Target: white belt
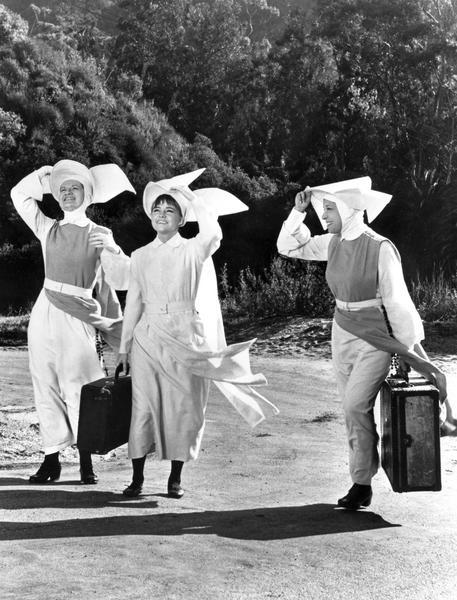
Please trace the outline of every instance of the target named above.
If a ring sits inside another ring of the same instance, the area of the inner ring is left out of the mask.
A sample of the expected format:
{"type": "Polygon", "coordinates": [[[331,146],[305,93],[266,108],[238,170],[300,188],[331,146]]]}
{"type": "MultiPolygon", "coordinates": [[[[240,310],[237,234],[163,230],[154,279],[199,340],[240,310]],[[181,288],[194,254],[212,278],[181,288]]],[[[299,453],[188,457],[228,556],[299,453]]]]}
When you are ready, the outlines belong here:
{"type": "Polygon", "coordinates": [[[355,302],[346,302],[336,299],[336,305],[339,309],[347,311],[356,311],[364,308],[375,307],[382,307],[382,298],[374,298],[376,299],[371,299],[363,301],[355,302]]]}
{"type": "Polygon", "coordinates": [[[92,298],[92,288],[84,288],[64,283],[59,282],[46,278],[45,277],[43,287],[46,289],[59,292],[65,294],[88,298],[92,298]]]}
{"type": "Polygon", "coordinates": [[[147,302],[145,305],[145,310],[146,314],[150,315],[155,314],[166,314],[183,312],[195,310],[195,306],[194,302],[190,301],[177,301],[175,302],[166,303],[152,302],[147,302]]]}

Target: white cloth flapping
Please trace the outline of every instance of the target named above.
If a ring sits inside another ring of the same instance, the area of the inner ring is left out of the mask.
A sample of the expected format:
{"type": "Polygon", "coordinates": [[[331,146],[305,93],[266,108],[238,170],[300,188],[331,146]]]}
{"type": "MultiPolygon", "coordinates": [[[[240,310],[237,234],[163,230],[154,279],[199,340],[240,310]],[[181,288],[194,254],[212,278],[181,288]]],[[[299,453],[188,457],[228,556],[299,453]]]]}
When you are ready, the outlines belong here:
{"type": "Polygon", "coordinates": [[[76,180],[83,184],[85,195],[84,203],[86,206],[92,203],[104,203],[125,191],[136,193],[128,178],[118,165],[114,164],[106,164],[93,167],[89,169],[81,163],[71,160],[65,159],[56,163],[51,172],[49,180],[49,186],[54,198],[58,200],[59,196],[60,187],[65,181],[72,180],[76,180]]]}
{"type": "Polygon", "coordinates": [[[328,228],[322,217],[323,211],[323,201],[325,198],[335,202],[339,201],[344,203],[348,208],[360,211],[366,211],[368,222],[372,222],[382,211],[391,200],[392,196],[385,193],[376,191],[371,189],[372,182],[370,177],[367,176],[318,186],[310,188],[311,192],[311,202],[316,213],[324,229],[328,228]]]}
{"type": "MultiPolygon", "coordinates": [[[[165,194],[170,196],[175,199],[180,206],[184,222],[196,222],[198,219],[189,201],[176,188],[183,186],[187,187],[197,178],[203,173],[205,169],[199,169],[194,171],[156,182],[149,182],[146,187],[143,194],[143,206],[146,213],[150,218],[153,204],[158,197],[165,194]]],[[[219,188],[201,188],[192,192],[203,201],[207,211],[211,211],[216,217],[230,214],[234,214],[248,210],[248,206],[231,193],[219,188]]]]}

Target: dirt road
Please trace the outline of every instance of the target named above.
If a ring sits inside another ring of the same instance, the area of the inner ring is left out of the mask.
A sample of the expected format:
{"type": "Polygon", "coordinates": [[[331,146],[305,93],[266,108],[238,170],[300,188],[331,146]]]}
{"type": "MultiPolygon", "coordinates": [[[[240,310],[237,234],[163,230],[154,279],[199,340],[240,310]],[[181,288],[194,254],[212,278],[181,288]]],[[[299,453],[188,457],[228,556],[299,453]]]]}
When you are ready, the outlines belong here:
{"type": "MultiPolygon", "coordinates": [[[[368,510],[352,513],[335,509],[335,501],[349,486],[343,421],[328,359],[255,357],[254,369],[263,371],[269,380],[268,396],[282,411],[251,430],[213,388],[200,460],[185,467],[183,481],[186,492],[183,500],[171,500],[164,496],[168,465],[148,460],[144,496],[128,501],[119,493],[131,477],[124,447],[108,460],[97,460],[100,485],[90,487],[79,486],[77,467],[70,455],[60,482],[52,485],[30,486],[26,478],[34,469],[33,456],[14,459],[15,467],[0,470],[0,547],[2,598],[28,600],[104,599],[229,600],[329,600],[452,599],[457,597],[457,438],[442,438],[443,492],[395,494],[381,470],[374,480],[374,501],[368,510]]],[[[30,393],[24,354],[8,358],[16,366],[12,376],[22,382],[22,397],[30,393]]],[[[21,424],[34,422],[34,413],[9,412],[0,414],[21,424]]],[[[13,388],[4,367],[8,352],[1,354],[4,378],[0,381],[0,392],[13,388]]]]}

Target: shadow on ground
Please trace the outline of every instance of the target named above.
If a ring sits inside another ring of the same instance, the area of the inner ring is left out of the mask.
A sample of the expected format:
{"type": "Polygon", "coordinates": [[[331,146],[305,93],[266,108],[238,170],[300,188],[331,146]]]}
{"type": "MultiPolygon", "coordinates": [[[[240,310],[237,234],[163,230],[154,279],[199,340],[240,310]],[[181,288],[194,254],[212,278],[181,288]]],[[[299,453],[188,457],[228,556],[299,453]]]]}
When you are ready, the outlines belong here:
{"type": "MultiPolygon", "coordinates": [[[[244,510],[192,512],[179,514],[171,513],[113,517],[72,519],[49,522],[30,523],[18,522],[3,522],[0,532],[0,540],[50,539],[55,538],[119,536],[124,535],[174,536],[193,534],[215,535],[228,538],[248,540],[275,540],[389,528],[400,526],[385,521],[380,515],[367,511],[351,512],[337,509],[331,504],[313,504],[302,506],[262,507],[244,510]]],[[[75,493],[67,492],[58,492],[51,505],[69,506],[75,493]]],[[[114,494],[104,492],[90,493],[92,499],[100,494],[99,499],[109,500],[114,494]]],[[[135,501],[134,508],[149,508],[152,504],[135,501]]],[[[39,504],[36,492],[31,492],[39,504]]],[[[6,491],[1,499],[5,499],[6,491]]]]}

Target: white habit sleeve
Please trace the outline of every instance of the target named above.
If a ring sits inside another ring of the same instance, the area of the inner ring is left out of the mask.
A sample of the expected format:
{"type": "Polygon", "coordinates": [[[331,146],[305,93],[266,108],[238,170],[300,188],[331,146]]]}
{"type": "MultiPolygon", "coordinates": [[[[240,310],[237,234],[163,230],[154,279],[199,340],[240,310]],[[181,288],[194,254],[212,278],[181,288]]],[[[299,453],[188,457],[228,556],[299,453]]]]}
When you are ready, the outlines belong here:
{"type": "Polygon", "coordinates": [[[100,257],[100,261],[108,284],[117,290],[126,290],[129,286],[130,264],[130,258],[126,255],[118,245],[119,252],[117,254],[105,249],[102,250],[100,257]]]}
{"type": "Polygon", "coordinates": [[[135,252],[132,254],[130,268],[130,278],[124,313],[121,341],[119,351],[119,353],[126,353],[130,352],[133,339],[133,333],[136,326],[141,317],[143,308],[142,301],[141,287],[137,275],[137,268],[135,252]]]}
{"type": "Polygon", "coordinates": [[[278,252],[283,256],[305,260],[309,260],[326,261],[328,257],[328,246],[334,234],[326,234],[312,237],[308,227],[302,222],[306,214],[298,211],[294,208],[284,222],[278,237],[277,244],[278,252]]]}
{"type": "Polygon", "coordinates": [[[401,263],[397,253],[389,242],[382,242],[378,262],[379,293],[381,297],[395,338],[410,349],[417,343],[424,339],[424,332],[421,319],[412,301],[404,280],[401,263]]]}
{"type": "Polygon", "coordinates": [[[11,191],[11,197],[14,205],[18,213],[40,241],[44,241],[48,232],[55,220],[48,217],[40,210],[37,202],[42,200],[43,190],[41,182],[36,170],[21,180],[11,191]]]}

